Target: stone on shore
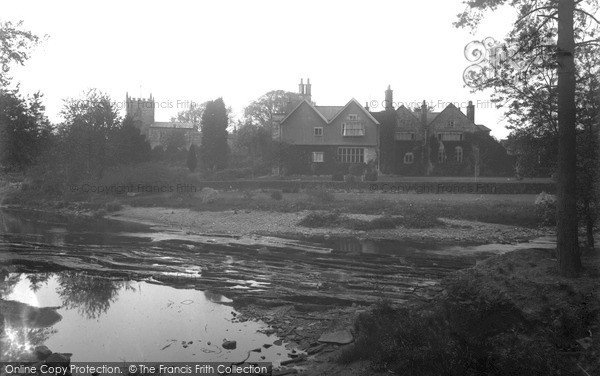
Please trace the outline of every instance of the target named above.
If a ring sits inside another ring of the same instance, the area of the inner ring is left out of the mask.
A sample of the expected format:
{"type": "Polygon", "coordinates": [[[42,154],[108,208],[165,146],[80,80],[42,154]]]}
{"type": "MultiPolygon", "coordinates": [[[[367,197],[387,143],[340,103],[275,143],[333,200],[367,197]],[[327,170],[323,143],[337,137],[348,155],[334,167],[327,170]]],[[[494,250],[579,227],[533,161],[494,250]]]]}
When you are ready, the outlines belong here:
{"type": "Polygon", "coordinates": [[[321,335],[318,341],[323,343],[340,344],[347,344],[352,343],[354,339],[352,334],[349,330],[345,329],[341,330],[335,332],[325,333],[321,335]]]}

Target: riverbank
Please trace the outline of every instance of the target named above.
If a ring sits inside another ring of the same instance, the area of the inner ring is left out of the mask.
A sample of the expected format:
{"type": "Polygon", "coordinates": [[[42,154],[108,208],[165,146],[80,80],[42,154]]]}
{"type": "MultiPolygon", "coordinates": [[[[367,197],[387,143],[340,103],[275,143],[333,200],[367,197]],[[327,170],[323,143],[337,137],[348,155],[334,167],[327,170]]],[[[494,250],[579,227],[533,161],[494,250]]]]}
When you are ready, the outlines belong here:
{"type": "MultiPolygon", "coordinates": [[[[198,211],[187,209],[152,207],[125,207],[120,210],[110,214],[107,218],[136,222],[157,226],[164,226],[182,230],[192,234],[239,235],[245,236],[258,235],[288,238],[341,237],[357,237],[367,239],[386,239],[442,243],[447,244],[474,244],[523,242],[543,236],[552,235],[552,228],[531,228],[465,220],[442,218],[439,226],[428,228],[410,228],[402,227],[387,229],[357,230],[340,227],[319,227],[313,228],[300,225],[301,221],[314,211],[305,210],[291,213],[264,211],[237,210],[217,211],[198,211]]],[[[350,218],[366,221],[382,218],[382,215],[346,213],[350,218]]]]}

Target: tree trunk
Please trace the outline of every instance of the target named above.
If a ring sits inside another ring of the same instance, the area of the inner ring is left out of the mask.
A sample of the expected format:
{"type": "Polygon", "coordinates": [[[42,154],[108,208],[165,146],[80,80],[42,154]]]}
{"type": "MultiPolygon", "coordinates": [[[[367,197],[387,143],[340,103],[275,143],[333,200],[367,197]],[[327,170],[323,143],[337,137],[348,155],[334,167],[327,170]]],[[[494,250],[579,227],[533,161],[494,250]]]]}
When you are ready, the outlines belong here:
{"type": "Polygon", "coordinates": [[[558,73],[558,117],[559,139],[558,166],[557,199],[557,242],[558,268],[561,275],[568,277],[577,277],[581,270],[581,262],[578,244],[578,229],[576,203],[576,137],[575,118],[576,114],[575,99],[574,50],[575,45],[573,28],[574,16],[574,0],[558,0],[558,34],[557,51],[558,73]]]}

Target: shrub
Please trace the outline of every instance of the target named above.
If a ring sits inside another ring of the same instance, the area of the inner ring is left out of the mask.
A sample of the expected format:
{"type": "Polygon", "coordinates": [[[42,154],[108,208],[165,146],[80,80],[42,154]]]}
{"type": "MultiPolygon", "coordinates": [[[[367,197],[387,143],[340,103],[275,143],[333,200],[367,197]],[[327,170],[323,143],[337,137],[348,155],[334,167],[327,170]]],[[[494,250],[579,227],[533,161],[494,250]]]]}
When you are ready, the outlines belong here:
{"type": "Polygon", "coordinates": [[[368,181],[377,181],[378,176],[376,171],[370,171],[365,174],[365,180],[368,181]]]}
{"type": "Polygon", "coordinates": [[[306,227],[314,228],[323,227],[336,227],[342,222],[343,218],[338,212],[334,211],[332,212],[313,212],[309,213],[306,217],[299,221],[298,225],[306,227]]]}
{"type": "Polygon", "coordinates": [[[109,202],[105,204],[105,210],[108,212],[113,212],[118,211],[122,209],[122,205],[117,202],[109,202]]]}
{"type": "Polygon", "coordinates": [[[212,179],[218,181],[223,181],[239,179],[247,178],[252,176],[253,172],[251,168],[238,168],[236,169],[233,168],[229,169],[224,169],[216,172],[212,175],[212,179]]]}
{"type": "Polygon", "coordinates": [[[552,225],[556,223],[556,196],[548,194],[546,192],[542,192],[536,196],[535,202],[536,214],[540,221],[544,225],[552,225]]]}
{"type": "Polygon", "coordinates": [[[360,176],[364,175],[367,166],[363,163],[356,163],[358,164],[354,164],[350,165],[349,169],[349,173],[352,175],[357,177],[360,176]]]}
{"type": "Polygon", "coordinates": [[[275,190],[271,192],[271,198],[275,200],[281,200],[283,197],[282,191],[278,190],[275,190]]]}
{"type": "Polygon", "coordinates": [[[219,192],[214,189],[207,187],[206,187],[201,190],[200,194],[201,202],[204,203],[211,203],[217,201],[220,197],[219,192]]]}
{"type": "Polygon", "coordinates": [[[328,202],[334,201],[335,197],[333,193],[322,187],[320,188],[307,190],[306,193],[311,201],[323,203],[328,202]]]}
{"type": "Polygon", "coordinates": [[[337,171],[332,174],[332,181],[344,181],[344,176],[343,172],[339,171],[337,171]]]}
{"type": "Polygon", "coordinates": [[[291,187],[287,186],[282,189],[282,193],[298,193],[299,191],[299,187],[296,185],[295,185],[291,187]]]}

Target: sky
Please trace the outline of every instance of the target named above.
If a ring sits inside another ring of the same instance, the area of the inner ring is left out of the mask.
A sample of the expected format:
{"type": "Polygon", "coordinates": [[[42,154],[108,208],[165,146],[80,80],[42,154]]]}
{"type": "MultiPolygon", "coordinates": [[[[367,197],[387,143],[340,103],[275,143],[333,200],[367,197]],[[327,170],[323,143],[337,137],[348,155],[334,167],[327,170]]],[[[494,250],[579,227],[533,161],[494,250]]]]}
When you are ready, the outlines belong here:
{"type": "Polygon", "coordinates": [[[157,103],[156,121],[166,121],[189,107],[190,102],[200,103],[220,97],[232,108],[234,117],[240,117],[245,106],[270,90],[297,91],[300,79],[310,78],[313,100],[318,105],[344,105],[352,98],[369,105],[372,111],[382,110],[385,89],[390,85],[394,92],[394,102],[413,108],[424,100],[438,112],[450,102],[457,104],[464,111],[468,100],[475,102],[475,122],[488,126],[493,136],[503,139],[507,134],[502,109],[496,109],[490,102],[490,92],[472,93],[463,80],[463,72],[470,63],[464,56],[464,49],[469,42],[490,37],[501,40],[508,31],[514,18],[509,9],[489,15],[475,33],[465,29],[457,29],[451,24],[465,7],[461,0],[320,1],[306,0],[299,2],[262,0],[186,1],[12,1],[2,0],[0,21],[24,21],[24,27],[47,38],[34,52],[24,66],[13,68],[12,75],[24,93],[42,92],[50,121],[59,122],[63,99],[80,97],[87,88],[98,88],[108,94],[123,109],[126,93],[134,97],[148,97],[151,92],[157,103]]]}

